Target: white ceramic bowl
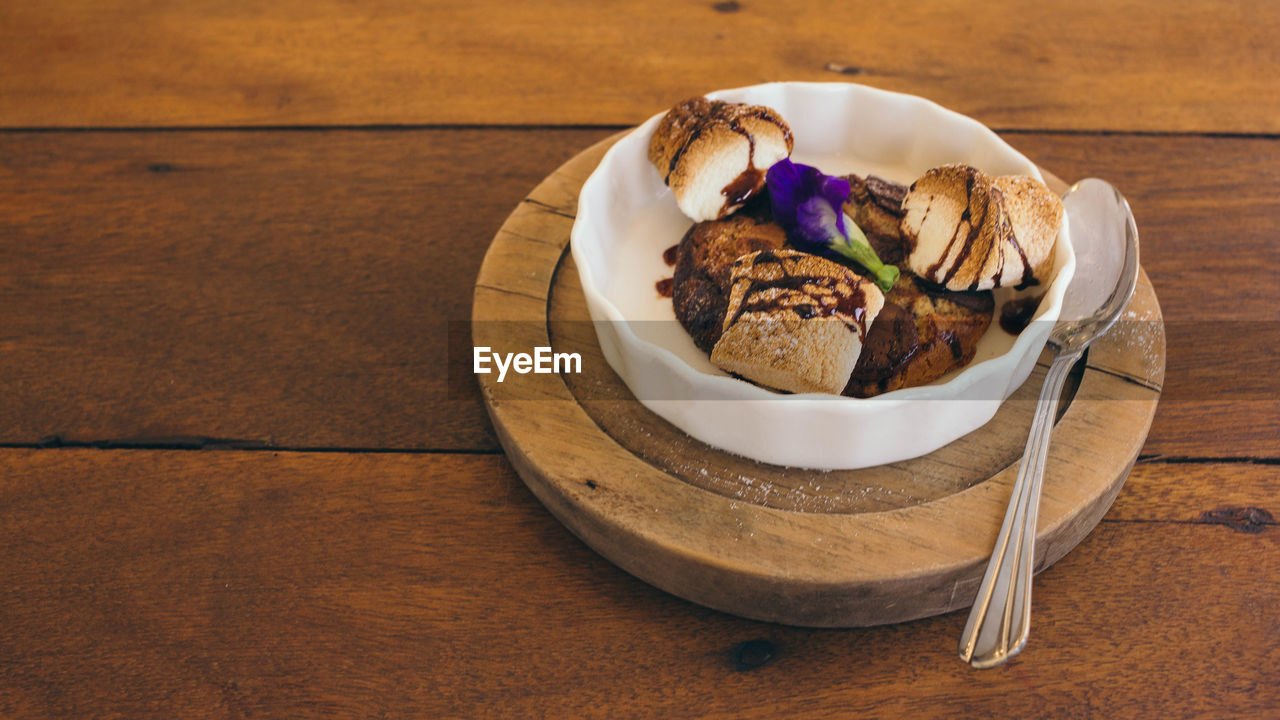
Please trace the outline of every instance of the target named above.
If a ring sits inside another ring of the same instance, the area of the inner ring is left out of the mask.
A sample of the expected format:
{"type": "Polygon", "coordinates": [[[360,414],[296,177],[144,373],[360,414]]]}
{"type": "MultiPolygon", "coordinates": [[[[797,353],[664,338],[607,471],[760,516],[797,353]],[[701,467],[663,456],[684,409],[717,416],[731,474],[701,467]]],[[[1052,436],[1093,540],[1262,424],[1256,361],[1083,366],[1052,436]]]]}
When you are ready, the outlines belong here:
{"type": "MultiPolygon", "coordinates": [[[[662,259],[663,250],[677,243],[690,225],[646,155],[659,113],[614,144],[582,188],[570,244],[604,356],[640,402],[693,437],[715,447],[766,463],[821,469],[868,467],[924,455],[982,426],[994,415],[1002,401],[1027,379],[1045,343],[1075,266],[1065,222],[1056,244],[1055,273],[1032,325],[1015,338],[994,323],[980,342],[974,362],[930,385],[893,391],[868,400],[817,394],[780,394],[734,378],[714,367],[675,319],[670,300],[659,297],[654,283],[672,272],[662,259]]],[[[934,166],[964,161],[993,175],[1020,174],[1043,179],[1035,165],[979,123],[921,98],[845,83],[776,83],[709,93],[710,98],[772,106],[789,122],[795,138],[794,159],[833,174],[874,174],[906,184],[934,166]]],[[[1015,292],[997,290],[996,309],[1015,292]]]]}

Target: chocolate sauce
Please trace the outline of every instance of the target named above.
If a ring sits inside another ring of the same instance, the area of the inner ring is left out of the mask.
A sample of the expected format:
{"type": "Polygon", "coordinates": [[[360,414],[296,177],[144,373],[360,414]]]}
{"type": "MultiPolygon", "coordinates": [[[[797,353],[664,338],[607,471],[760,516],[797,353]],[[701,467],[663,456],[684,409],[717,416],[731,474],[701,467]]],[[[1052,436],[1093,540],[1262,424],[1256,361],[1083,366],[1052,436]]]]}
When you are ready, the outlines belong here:
{"type": "Polygon", "coordinates": [[[955,261],[949,269],[942,281],[942,285],[947,285],[954,277],[970,255],[976,242],[982,223],[985,219],[986,215],[985,209],[981,219],[976,221],[970,216],[968,206],[962,215],[961,220],[969,222],[969,229],[964,243],[955,261]]]}
{"type": "MultiPolygon", "coordinates": [[[[966,206],[944,250],[934,264],[928,268],[925,274],[930,280],[934,280],[942,285],[946,285],[955,275],[962,263],[963,259],[967,255],[972,243],[976,238],[976,231],[980,226],[980,220],[976,223],[972,217],[974,175],[970,174],[966,181],[966,206]],[[964,246],[960,251],[960,255],[942,278],[938,278],[938,274],[950,255],[958,239],[961,225],[967,222],[969,227],[964,246]]],[[[982,215],[985,217],[985,207],[982,215]]]]}
{"type": "Polygon", "coordinates": [[[770,109],[764,106],[744,106],[738,113],[739,117],[748,117],[768,122],[777,126],[783,135],[783,141],[787,145],[788,151],[792,150],[794,146],[794,141],[792,133],[788,125],[770,109]]]}
{"type": "Polygon", "coordinates": [[[667,298],[672,297],[674,285],[674,281],[673,278],[665,278],[655,282],[655,287],[660,297],[667,298]]]}
{"type": "MultiPolygon", "coordinates": [[[[918,244],[918,237],[913,233],[902,232],[901,234],[906,251],[907,257],[915,252],[918,244]]],[[[932,201],[927,204],[923,213],[919,225],[922,230],[932,207],[932,201]]],[[[914,190],[914,183],[912,187],[914,190]]]]}
{"type": "Polygon", "coordinates": [[[1023,264],[1023,274],[1019,283],[1014,289],[1024,289],[1039,284],[1038,280],[1034,277],[1032,268],[1024,251],[1021,247],[1013,233],[1009,233],[1010,240],[1013,246],[1018,253],[1023,264]]]}
{"type": "Polygon", "coordinates": [[[1001,309],[999,322],[1002,329],[1012,335],[1018,335],[1029,325],[1044,295],[1035,295],[1011,300],[1006,302],[1001,309]]]}
{"type": "MultiPolygon", "coordinates": [[[[945,249],[939,258],[926,272],[926,276],[944,286],[951,282],[970,255],[981,236],[981,230],[995,206],[997,214],[1004,198],[998,188],[991,188],[988,195],[979,205],[980,216],[974,218],[971,213],[977,199],[973,196],[974,176],[970,174],[966,184],[967,204],[945,249]],[[941,278],[936,277],[951,254],[959,237],[960,225],[969,222],[968,231],[954,261],[941,278]]],[[[997,254],[998,264],[995,277],[1000,278],[1004,274],[1005,256],[1001,247],[1001,239],[1006,237],[1021,259],[1023,271],[1017,290],[1038,284],[1026,255],[1004,217],[997,215],[997,220],[1002,226],[994,230],[989,240],[979,268],[986,268],[993,252],[997,254]]],[[[968,292],[977,290],[981,273],[975,273],[975,277],[968,287],[968,292]]],[[[926,218],[931,205],[925,208],[926,218]]]]}
{"type": "MultiPolygon", "coordinates": [[[[1021,279],[1014,289],[1024,289],[1039,284],[1033,273],[1033,268],[1010,225],[1007,216],[1001,215],[1002,226],[996,232],[995,238],[1006,238],[1020,257],[1023,269],[1021,279]]],[[[997,279],[1003,277],[1005,264],[1005,255],[999,247],[999,242],[993,242],[993,248],[1000,253],[998,258],[999,262],[996,275],[997,279]]],[[[992,188],[991,193],[991,203],[1003,203],[1003,194],[996,188],[992,188]]]]}
{"type": "Polygon", "coordinates": [[[991,313],[994,307],[993,295],[990,290],[978,291],[952,291],[918,276],[913,278],[916,287],[930,297],[944,299],[954,304],[974,312],[983,313],[991,313]]]}
{"type": "Polygon", "coordinates": [[[741,316],[748,312],[764,312],[787,309],[803,319],[841,315],[847,327],[858,333],[860,340],[865,337],[865,295],[860,285],[852,283],[844,283],[851,289],[848,294],[842,293],[838,286],[842,281],[832,276],[791,275],[786,265],[773,251],[765,250],[756,255],[752,263],[753,267],[766,264],[776,264],[782,272],[782,277],[772,280],[748,278],[749,284],[732,318],[725,324],[726,328],[736,323],[741,316]],[[763,291],[773,289],[800,292],[810,296],[814,302],[786,305],[781,301],[788,294],[782,293],[766,298],[759,297],[763,291]],[[831,294],[814,295],[813,289],[827,289],[831,294]]]}
{"type": "Polygon", "coordinates": [[[748,143],[748,167],[720,191],[725,198],[719,213],[720,217],[726,215],[730,209],[743,204],[755,194],[763,185],[764,175],[755,165],[754,155],[755,147],[755,139],[753,134],[741,126],[739,119],[735,118],[729,121],[728,126],[731,130],[747,139],[748,143]]]}
{"type": "Polygon", "coordinates": [[[721,212],[722,217],[731,208],[744,204],[750,199],[763,187],[764,173],[754,166],[754,158],[751,159],[752,164],[728,185],[723,188],[721,192],[725,199],[721,212]]]}
{"type": "Polygon", "coordinates": [[[662,257],[666,265],[670,266],[674,266],[677,261],[679,247],[679,243],[671,246],[663,251],[662,257]]]}
{"type": "MultiPolygon", "coordinates": [[[[919,350],[919,338],[912,313],[893,302],[886,301],[869,330],[860,355],[851,376],[851,386],[869,382],[882,382],[897,373],[919,350]]],[[[880,387],[881,393],[886,388],[880,387]]]]}
{"type": "Polygon", "coordinates": [[[758,192],[764,173],[754,166],[755,139],[752,133],[740,125],[743,118],[751,118],[771,123],[778,127],[788,148],[792,148],[794,144],[792,133],[786,123],[767,107],[708,100],[699,96],[681,103],[670,111],[677,114],[672,121],[678,124],[685,118],[696,123],[683,142],[670,159],[664,182],[670,185],[670,179],[684,155],[706,130],[716,126],[725,126],[734,132],[746,137],[749,143],[749,158],[748,169],[721,191],[726,196],[725,209],[744,203],[758,192]]]}
{"type": "Polygon", "coordinates": [[[705,125],[701,125],[694,128],[686,138],[684,142],[672,156],[664,180],[664,184],[670,185],[670,177],[674,172],[683,156],[695,141],[700,137],[705,125]]]}

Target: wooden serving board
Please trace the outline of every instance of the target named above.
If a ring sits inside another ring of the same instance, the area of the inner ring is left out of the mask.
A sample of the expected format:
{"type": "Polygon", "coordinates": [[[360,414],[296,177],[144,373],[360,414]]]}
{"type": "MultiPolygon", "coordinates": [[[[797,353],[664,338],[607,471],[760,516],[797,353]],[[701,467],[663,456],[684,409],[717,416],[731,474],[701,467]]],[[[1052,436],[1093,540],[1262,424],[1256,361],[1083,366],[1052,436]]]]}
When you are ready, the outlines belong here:
{"type": "MultiPolygon", "coordinates": [[[[1043,357],[1034,374],[984,427],[927,456],[875,468],[824,472],[778,467],[724,453],[691,438],[642,406],[607,365],[597,343],[568,246],[580,186],[618,135],[589,148],[549,176],[516,208],[493,239],[475,285],[472,343],[503,353],[530,353],[538,346],[582,355],[582,373],[509,375],[499,384],[496,373],[477,375],[490,416],[511,462],[540,501],[579,538],[628,572],[682,598],[745,617],[805,626],[860,626],[905,621],[970,606],[999,531],[1047,362],[1043,357]]],[[[1121,487],[1147,436],[1164,380],[1165,348],[1161,312],[1145,272],[1121,324],[1093,345],[1068,387],[1050,448],[1037,537],[1036,566],[1039,571],[1064,556],[1098,523],[1121,487]]],[[[1046,174],[1053,189],[1063,191],[1066,184],[1046,174]]]]}

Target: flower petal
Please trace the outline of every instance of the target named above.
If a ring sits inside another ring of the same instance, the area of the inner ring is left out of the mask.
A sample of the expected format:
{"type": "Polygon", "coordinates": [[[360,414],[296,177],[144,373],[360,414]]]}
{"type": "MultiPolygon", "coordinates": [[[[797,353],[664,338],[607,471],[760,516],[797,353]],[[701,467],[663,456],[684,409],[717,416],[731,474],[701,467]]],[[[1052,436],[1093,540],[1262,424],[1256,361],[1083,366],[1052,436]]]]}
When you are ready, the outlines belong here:
{"type": "Polygon", "coordinates": [[[851,191],[849,182],[839,177],[822,175],[820,190],[822,196],[830,206],[835,216],[835,225],[841,237],[848,240],[848,232],[845,226],[843,207],[851,191]]]}
{"type": "Polygon", "coordinates": [[[815,244],[848,239],[842,209],[850,191],[849,183],[842,178],[826,175],[815,167],[792,162],[790,159],[783,159],[770,168],[766,176],[774,218],[793,238],[793,242],[815,244]],[[804,221],[798,216],[802,207],[814,200],[826,205],[827,209],[820,213],[815,205],[806,212],[804,221]]]}
{"type": "Polygon", "coordinates": [[[801,203],[796,210],[795,222],[787,231],[793,243],[802,248],[812,251],[827,249],[838,236],[840,219],[824,196],[814,196],[801,203]]]}
{"type": "Polygon", "coordinates": [[[768,188],[774,219],[785,229],[794,226],[797,206],[808,197],[802,186],[803,180],[799,165],[785,158],[770,167],[766,174],[766,183],[768,188]]]}

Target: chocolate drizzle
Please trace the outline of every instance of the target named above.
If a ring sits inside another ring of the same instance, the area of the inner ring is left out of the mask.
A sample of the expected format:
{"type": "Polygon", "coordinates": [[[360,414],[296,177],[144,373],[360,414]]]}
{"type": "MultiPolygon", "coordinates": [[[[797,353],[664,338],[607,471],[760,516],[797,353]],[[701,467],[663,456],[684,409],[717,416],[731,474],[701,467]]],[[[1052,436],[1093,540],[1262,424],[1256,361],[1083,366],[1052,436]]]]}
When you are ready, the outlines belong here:
{"type": "MultiPolygon", "coordinates": [[[[994,252],[997,265],[994,277],[997,285],[1003,277],[1006,257],[1002,247],[1006,238],[1020,257],[1023,269],[1021,280],[1016,287],[1020,289],[1037,284],[1030,262],[1012,230],[1009,219],[1002,209],[1004,201],[1003,193],[996,187],[988,187],[985,193],[974,194],[976,171],[970,173],[966,180],[966,206],[943,252],[935,263],[926,270],[925,275],[928,280],[948,286],[971,256],[975,257],[974,248],[985,240],[986,245],[981,260],[973,271],[973,279],[967,286],[968,292],[977,290],[983,275],[982,270],[989,266],[994,252]],[[968,224],[962,245],[957,249],[961,227],[968,224]],[[954,251],[955,257],[940,278],[939,275],[954,251]],[[983,232],[983,226],[988,224],[994,226],[983,232]]],[[[931,202],[926,207],[920,222],[922,228],[932,206],[931,202]]],[[[916,238],[909,238],[912,253],[915,248],[916,238]]]]}
{"type": "MultiPolygon", "coordinates": [[[[1022,289],[1039,284],[1039,282],[1034,276],[1032,267],[1023,249],[1012,232],[1009,232],[1010,241],[1020,258],[1023,265],[1023,272],[1021,280],[1015,289],[1022,289]]],[[[1003,270],[1003,255],[1002,257],[1001,270],[1003,270]]]]}
{"type": "Polygon", "coordinates": [[[1009,300],[1002,306],[999,319],[1000,327],[1011,335],[1018,335],[1029,325],[1038,308],[1043,295],[1037,295],[1009,300]]]}
{"type": "Polygon", "coordinates": [[[729,122],[728,127],[736,133],[746,138],[748,142],[748,167],[741,173],[728,185],[723,188],[721,192],[725,199],[719,214],[723,216],[732,208],[743,204],[762,188],[764,183],[764,173],[755,166],[755,136],[740,125],[739,119],[735,118],[729,122]]]}
{"type": "Polygon", "coordinates": [[[662,257],[666,265],[673,266],[676,264],[678,258],[679,244],[677,243],[664,250],[662,257]]]}
{"type": "Polygon", "coordinates": [[[682,144],[671,157],[667,171],[664,177],[664,184],[670,186],[670,178],[677,167],[680,161],[691,146],[701,135],[706,125],[697,125],[690,133],[682,144]]]}
{"type": "Polygon", "coordinates": [[[966,180],[966,205],[944,251],[937,260],[925,273],[928,279],[933,280],[942,285],[947,285],[955,276],[970,253],[978,237],[982,223],[985,219],[989,209],[987,205],[983,204],[978,218],[973,218],[972,211],[975,204],[973,192],[975,176],[970,173],[966,180]],[[937,276],[951,254],[959,237],[961,226],[967,223],[968,229],[964,242],[958,253],[956,259],[941,278],[937,276]]]}
{"type": "Polygon", "coordinates": [[[721,191],[725,198],[720,214],[725,215],[730,209],[744,204],[753,197],[764,185],[764,172],[752,165],[743,172],[721,191]]]}
{"type": "Polygon", "coordinates": [[[763,187],[764,171],[755,166],[755,138],[752,132],[742,125],[744,119],[758,120],[775,125],[781,132],[789,152],[795,143],[790,128],[772,109],[764,106],[708,100],[702,96],[681,102],[670,111],[676,127],[689,127],[688,132],[683,141],[670,158],[664,180],[669,186],[671,177],[675,172],[684,156],[703,134],[716,127],[724,127],[746,138],[749,144],[748,167],[721,191],[726,199],[721,214],[748,201],[763,187]]]}
{"type": "MultiPolygon", "coordinates": [[[[655,288],[659,296],[663,298],[669,298],[673,296],[674,286],[674,278],[665,278],[655,282],[655,288]]],[[[680,244],[669,246],[662,254],[663,260],[668,266],[673,266],[677,263],[680,244]]]]}
{"type": "Polygon", "coordinates": [[[920,347],[917,331],[912,313],[897,303],[886,301],[873,323],[862,348],[862,352],[852,373],[851,382],[856,384],[885,381],[897,372],[916,355],[920,347]]]}
{"type": "Polygon", "coordinates": [[[828,275],[795,275],[788,270],[786,262],[772,250],[758,252],[750,261],[753,268],[763,265],[776,265],[781,273],[780,277],[768,280],[751,277],[738,279],[749,283],[734,313],[725,324],[726,329],[738,321],[744,313],[789,310],[802,319],[836,316],[862,340],[866,335],[865,313],[866,297],[860,284],[828,275]],[[806,295],[812,302],[785,302],[795,299],[795,293],[806,295]],[[766,293],[770,290],[778,290],[783,292],[766,293]]]}
{"type": "MultiPolygon", "coordinates": [[[[903,232],[901,235],[907,256],[909,256],[915,252],[918,244],[918,238],[916,234],[903,232]]],[[[927,204],[920,221],[921,228],[923,228],[925,223],[932,208],[932,200],[927,204]]],[[[912,187],[914,190],[914,183],[912,187]]]]}
{"type": "Polygon", "coordinates": [[[912,278],[916,287],[926,295],[932,298],[939,298],[976,313],[990,314],[994,306],[993,296],[990,290],[970,291],[953,291],[918,276],[912,278]]]}

